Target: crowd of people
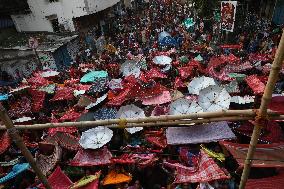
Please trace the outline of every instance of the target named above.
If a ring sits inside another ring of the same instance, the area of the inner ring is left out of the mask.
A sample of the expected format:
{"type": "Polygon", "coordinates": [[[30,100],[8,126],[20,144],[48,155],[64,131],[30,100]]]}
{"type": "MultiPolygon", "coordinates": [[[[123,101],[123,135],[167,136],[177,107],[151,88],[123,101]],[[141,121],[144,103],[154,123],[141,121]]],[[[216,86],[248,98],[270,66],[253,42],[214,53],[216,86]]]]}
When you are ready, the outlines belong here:
{"type": "MultiPolygon", "coordinates": [[[[258,108],[260,101],[283,29],[274,26],[265,19],[249,13],[242,27],[236,26],[237,32],[230,36],[233,44],[225,44],[225,35],[221,30],[219,20],[202,18],[190,4],[173,1],[162,1],[150,0],[142,2],[137,8],[123,8],[116,17],[106,20],[107,30],[100,32],[91,30],[81,35],[81,48],[76,59],[69,68],[49,77],[43,77],[43,72],[36,72],[29,78],[24,79],[18,88],[10,89],[10,96],[2,102],[15,124],[54,123],[68,121],[86,121],[119,118],[129,118],[118,116],[117,110],[130,104],[140,108],[148,116],[169,115],[171,103],[178,99],[197,100],[199,95],[189,95],[187,85],[195,78],[203,76],[214,78],[216,85],[225,87],[230,95],[242,97],[245,103],[231,102],[229,109],[258,108]],[[159,95],[166,95],[168,91],[171,99],[166,101],[164,96],[162,100],[153,98],[159,95]],[[93,80],[84,76],[94,73],[99,80],[93,80]],[[245,96],[252,97],[247,103],[245,96]],[[170,60],[170,64],[163,62],[170,60]],[[154,59],[158,56],[163,59],[154,59]]],[[[94,188],[139,189],[160,189],[164,188],[183,189],[205,189],[209,188],[224,189],[235,189],[240,180],[241,173],[235,160],[225,147],[213,141],[207,144],[167,145],[166,129],[157,127],[133,131],[113,128],[113,136],[108,144],[92,150],[85,148],[81,138],[87,130],[67,127],[32,131],[26,130],[21,131],[24,141],[36,158],[39,165],[49,179],[54,188],[92,188],[88,184],[92,183],[94,188]],[[199,154],[202,149],[213,159],[224,175],[223,179],[200,182],[177,182],[177,174],[171,168],[178,163],[186,168],[197,166],[199,154]],[[181,155],[185,147],[187,155],[181,155]],[[82,176],[85,180],[80,183],[82,176]]],[[[33,171],[24,170],[18,173],[14,165],[22,165],[25,161],[21,156],[18,148],[13,145],[6,132],[1,133],[3,143],[0,150],[0,172],[4,179],[0,181],[0,188],[43,188],[33,171]],[[12,171],[16,175],[5,178],[12,171]]],[[[230,122],[229,125],[237,137],[234,142],[248,144],[250,138],[233,129],[245,123],[243,122],[230,122]]],[[[283,134],[281,121],[275,138],[266,137],[265,140],[273,143],[276,139],[283,140],[283,134]]],[[[283,82],[278,82],[274,93],[283,95],[284,86],[283,82]]],[[[262,135],[268,136],[273,131],[269,130],[262,135]]],[[[283,70],[279,79],[283,79],[284,74],[283,70]]],[[[277,171],[273,170],[270,175],[275,175],[277,171]]]]}

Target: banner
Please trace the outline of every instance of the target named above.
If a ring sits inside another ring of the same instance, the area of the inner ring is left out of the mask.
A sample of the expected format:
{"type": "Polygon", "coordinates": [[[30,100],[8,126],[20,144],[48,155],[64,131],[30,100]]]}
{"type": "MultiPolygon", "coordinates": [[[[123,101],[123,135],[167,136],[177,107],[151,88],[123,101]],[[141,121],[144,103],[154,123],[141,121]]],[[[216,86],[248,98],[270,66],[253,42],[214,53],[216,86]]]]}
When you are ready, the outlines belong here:
{"type": "Polygon", "coordinates": [[[237,4],[237,1],[222,1],[221,4],[221,26],[222,30],[233,32],[234,28],[235,17],[237,4]]]}

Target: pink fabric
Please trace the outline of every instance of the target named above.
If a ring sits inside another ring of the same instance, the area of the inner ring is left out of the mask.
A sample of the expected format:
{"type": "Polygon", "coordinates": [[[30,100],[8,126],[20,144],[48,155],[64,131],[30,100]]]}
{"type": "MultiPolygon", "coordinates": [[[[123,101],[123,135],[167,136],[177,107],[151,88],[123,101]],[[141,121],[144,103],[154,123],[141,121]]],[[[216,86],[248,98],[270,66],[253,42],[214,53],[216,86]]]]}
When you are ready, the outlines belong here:
{"type": "Polygon", "coordinates": [[[111,163],[112,154],[110,152],[107,148],[101,148],[103,149],[93,150],[84,150],[82,149],[78,151],[74,158],[70,163],[71,166],[92,166],[107,165],[111,163]]]}
{"type": "Polygon", "coordinates": [[[164,104],[170,102],[171,102],[171,95],[169,91],[163,91],[162,94],[161,94],[157,96],[152,97],[143,99],[142,102],[143,105],[157,105],[164,104]]]}
{"type": "Polygon", "coordinates": [[[228,179],[231,177],[227,175],[226,175],[224,171],[215,163],[213,159],[208,156],[205,152],[201,150],[201,155],[198,166],[195,170],[190,168],[186,169],[183,167],[176,167],[176,174],[175,183],[191,183],[208,182],[216,180],[224,179],[228,179]]]}
{"type": "Polygon", "coordinates": [[[253,75],[246,77],[246,79],[245,80],[249,86],[253,91],[256,94],[263,94],[265,88],[265,84],[261,82],[259,78],[255,75],[253,75]]]}

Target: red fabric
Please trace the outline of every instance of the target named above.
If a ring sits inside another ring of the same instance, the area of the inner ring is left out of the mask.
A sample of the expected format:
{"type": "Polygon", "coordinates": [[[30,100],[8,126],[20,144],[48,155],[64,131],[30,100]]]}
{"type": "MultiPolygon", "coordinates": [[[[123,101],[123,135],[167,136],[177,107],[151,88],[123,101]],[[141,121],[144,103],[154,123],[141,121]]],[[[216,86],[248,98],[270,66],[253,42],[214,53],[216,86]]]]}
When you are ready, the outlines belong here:
{"type": "Polygon", "coordinates": [[[80,149],[79,140],[79,138],[75,137],[72,135],[64,131],[62,132],[56,132],[52,135],[49,135],[44,141],[52,144],[57,145],[57,144],[64,148],[72,151],[76,151],[80,149]]]}
{"type": "Polygon", "coordinates": [[[174,89],[183,88],[187,86],[183,83],[183,82],[179,77],[176,77],[175,80],[174,85],[174,89]]]}
{"type": "Polygon", "coordinates": [[[152,86],[148,88],[149,87],[144,87],[138,83],[136,83],[131,87],[129,92],[127,96],[129,100],[130,99],[142,99],[151,97],[160,95],[164,90],[165,92],[166,88],[160,84],[158,83],[156,83],[152,86]]]}
{"type": "MultiPolygon", "coordinates": [[[[283,168],[284,166],[284,161],[283,163],[284,155],[284,144],[282,143],[275,143],[273,144],[258,144],[256,147],[253,160],[251,166],[254,167],[269,167],[274,168],[278,167],[279,168],[283,168]]],[[[223,142],[218,142],[222,145],[232,154],[240,166],[243,168],[246,157],[247,151],[248,153],[249,144],[241,144],[222,141],[223,142]]]]}
{"type": "Polygon", "coordinates": [[[60,119],[60,121],[69,121],[74,122],[78,120],[82,114],[87,113],[86,111],[82,112],[83,113],[77,112],[72,108],[66,112],[60,119]]]}
{"type": "Polygon", "coordinates": [[[133,158],[135,159],[137,164],[139,168],[143,168],[153,165],[159,158],[156,157],[156,154],[152,154],[146,153],[148,154],[144,153],[146,154],[133,154],[133,158]]]}
{"type": "Polygon", "coordinates": [[[191,183],[208,182],[216,180],[227,179],[231,178],[229,177],[231,176],[226,175],[224,171],[215,163],[213,159],[209,157],[206,153],[201,150],[200,161],[199,159],[198,168],[197,166],[195,170],[181,168],[179,167],[176,168],[176,174],[175,183],[191,183]]]}
{"type": "Polygon", "coordinates": [[[167,78],[167,76],[165,74],[161,73],[161,71],[159,69],[155,68],[151,68],[150,70],[146,72],[146,77],[151,79],[152,78],[167,78]]]}
{"type": "Polygon", "coordinates": [[[194,67],[179,67],[178,70],[180,75],[182,79],[187,79],[189,77],[193,76],[193,73],[194,67]]]}
{"type": "Polygon", "coordinates": [[[264,61],[265,62],[270,61],[270,59],[267,54],[250,54],[249,59],[251,61],[264,61]]]}
{"type": "Polygon", "coordinates": [[[46,93],[42,91],[39,91],[34,89],[30,89],[29,92],[31,94],[32,98],[32,112],[38,112],[43,108],[44,104],[45,96],[46,98],[46,93]]]}
{"type": "MultiPolygon", "coordinates": [[[[72,184],[73,184],[71,180],[64,174],[60,167],[57,167],[54,172],[50,175],[48,179],[48,183],[49,183],[52,189],[69,189],[72,184]]],[[[41,184],[37,187],[42,189],[46,188],[41,184]]]]}
{"type": "Polygon", "coordinates": [[[74,86],[80,82],[80,79],[75,79],[71,78],[70,80],[65,80],[64,83],[65,86],[72,86],[70,87],[74,86]]]}
{"type": "Polygon", "coordinates": [[[147,141],[160,148],[165,148],[167,147],[167,143],[166,136],[165,136],[163,131],[159,132],[152,133],[146,134],[145,133],[145,138],[147,141]]]}
{"type": "Polygon", "coordinates": [[[135,162],[135,161],[131,155],[128,154],[124,154],[119,157],[116,157],[111,159],[111,162],[115,164],[134,164],[135,162]]]}
{"type": "Polygon", "coordinates": [[[272,97],[272,99],[268,107],[268,108],[272,110],[280,113],[284,113],[284,96],[274,96],[276,97],[272,97]]]}
{"type": "Polygon", "coordinates": [[[116,106],[121,106],[127,99],[128,94],[130,91],[130,89],[128,88],[124,90],[117,95],[112,98],[107,104],[107,105],[116,106]]]}
{"type": "Polygon", "coordinates": [[[0,137],[1,141],[0,146],[0,154],[2,154],[10,147],[11,143],[11,142],[10,138],[7,132],[5,131],[6,132],[2,132],[0,137]]]}
{"type": "Polygon", "coordinates": [[[283,189],[284,183],[284,170],[280,170],[278,175],[270,177],[257,179],[248,179],[246,184],[245,189],[283,189]]]}
{"type": "Polygon", "coordinates": [[[238,44],[234,45],[230,45],[226,44],[224,45],[220,45],[220,48],[227,49],[241,49],[242,47],[242,46],[238,44]]]}
{"type": "Polygon", "coordinates": [[[23,117],[23,116],[32,114],[31,109],[31,100],[28,98],[24,96],[23,98],[22,96],[22,98],[18,100],[14,103],[10,105],[10,110],[8,111],[8,115],[12,118],[16,118],[23,117]]]}
{"type": "MultiPolygon", "coordinates": [[[[51,136],[54,136],[55,134],[55,133],[59,132],[72,134],[73,133],[77,132],[77,128],[73,127],[57,127],[53,128],[49,128],[48,130],[48,134],[51,136]]],[[[57,119],[52,115],[51,123],[59,123],[59,120],[57,119]]]]}
{"type": "Polygon", "coordinates": [[[228,55],[230,56],[221,55],[221,59],[225,62],[232,63],[240,61],[240,58],[237,57],[232,54],[228,55]]]}
{"type": "Polygon", "coordinates": [[[40,76],[34,76],[36,77],[31,77],[31,78],[27,80],[30,86],[31,85],[35,87],[38,87],[45,86],[49,84],[49,81],[46,79],[40,76]]]}
{"type": "MultiPolygon", "coordinates": [[[[274,121],[268,121],[266,125],[264,125],[264,132],[262,132],[260,137],[259,140],[265,142],[272,143],[276,143],[284,141],[282,130],[278,123],[274,121]]],[[[253,130],[254,126],[253,124],[249,122],[246,122],[236,129],[235,130],[240,133],[247,136],[251,137],[253,130]]]]}
{"type": "Polygon", "coordinates": [[[73,93],[74,89],[69,87],[59,87],[59,89],[58,87],[54,96],[51,100],[52,101],[70,100],[73,100],[74,98],[74,97],[73,93]]]}
{"type": "Polygon", "coordinates": [[[225,70],[226,69],[222,69],[219,73],[215,71],[213,66],[209,66],[211,67],[208,67],[208,71],[209,75],[213,77],[219,79],[217,80],[226,81],[231,81],[235,79],[231,78],[230,78],[225,70]]]}
{"type": "Polygon", "coordinates": [[[209,62],[208,67],[212,67],[215,68],[219,66],[220,65],[224,64],[225,62],[222,58],[214,57],[212,57],[209,62]]]}
{"type": "Polygon", "coordinates": [[[101,148],[103,149],[93,150],[84,150],[82,149],[78,151],[73,160],[71,160],[70,165],[73,166],[92,166],[107,165],[111,163],[112,154],[110,152],[107,148],[101,148]]]}
{"type": "Polygon", "coordinates": [[[263,94],[265,88],[265,84],[261,82],[257,76],[256,75],[252,75],[247,77],[246,77],[245,81],[247,82],[248,86],[252,89],[255,94],[263,94]]]}

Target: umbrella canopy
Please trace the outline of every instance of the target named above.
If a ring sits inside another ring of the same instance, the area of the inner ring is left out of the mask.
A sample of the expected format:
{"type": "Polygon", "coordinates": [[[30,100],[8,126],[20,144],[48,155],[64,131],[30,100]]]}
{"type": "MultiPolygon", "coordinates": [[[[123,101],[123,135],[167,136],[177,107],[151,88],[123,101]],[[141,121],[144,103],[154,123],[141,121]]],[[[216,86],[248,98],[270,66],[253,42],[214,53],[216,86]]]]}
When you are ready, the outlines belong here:
{"type": "Polygon", "coordinates": [[[170,102],[171,102],[171,95],[169,91],[163,91],[161,95],[156,96],[148,98],[143,99],[142,104],[145,105],[155,105],[164,104],[170,102]]]}
{"type": "Polygon", "coordinates": [[[171,37],[171,36],[168,32],[164,31],[160,33],[158,37],[158,41],[160,42],[161,41],[166,37],[171,37]]]}
{"type": "Polygon", "coordinates": [[[108,86],[111,90],[122,89],[123,88],[122,83],[122,79],[118,78],[120,79],[114,79],[110,80],[109,84],[108,82],[108,86]]]}
{"type": "Polygon", "coordinates": [[[98,98],[97,98],[96,102],[90,104],[84,109],[88,109],[87,110],[92,108],[98,105],[106,99],[107,99],[107,94],[106,94],[102,96],[98,98]]]}
{"type": "Polygon", "coordinates": [[[14,178],[18,175],[30,168],[30,167],[29,163],[21,163],[23,164],[18,164],[14,165],[11,171],[12,172],[9,172],[6,176],[1,178],[0,180],[0,184],[1,184],[10,180],[14,178]]]}
{"type": "Polygon", "coordinates": [[[237,81],[241,81],[247,76],[245,74],[233,73],[228,73],[230,74],[226,74],[231,78],[233,78],[239,80],[237,81]]]}
{"type": "Polygon", "coordinates": [[[131,75],[135,76],[135,78],[139,77],[139,76],[141,72],[140,68],[137,62],[135,61],[128,60],[122,64],[120,68],[120,72],[126,77],[131,75]]]}
{"type": "Polygon", "coordinates": [[[45,92],[49,94],[54,94],[56,87],[56,85],[55,84],[51,84],[43,87],[38,88],[39,91],[41,91],[45,92]]]}
{"type": "Polygon", "coordinates": [[[95,128],[87,130],[88,131],[83,132],[81,137],[79,141],[79,144],[85,149],[96,149],[100,148],[106,144],[110,141],[113,135],[113,131],[106,127],[105,127],[100,126],[95,128]]]}
{"type": "Polygon", "coordinates": [[[188,90],[190,94],[194,94],[199,95],[200,90],[207,88],[207,87],[212,85],[216,85],[216,84],[213,78],[208,77],[204,77],[204,76],[202,77],[195,78],[189,83],[188,88],[188,90]]]}
{"type": "Polygon", "coordinates": [[[94,119],[97,120],[101,120],[114,119],[116,118],[117,110],[113,108],[108,108],[104,107],[94,112],[94,119]]]}
{"type": "Polygon", "coordinates": [[[203,58],[200,54],[194,58],[195,61],[199,61],[199,62],[203,61],[203,58]]]}
{"type": "Polygon", "coordinates": [[[253,103],[255,99],[255,96],[243,96],[245,97],[237,96],[233,96],[231,99],[231,103],[242,104],[246,104],[253,103]]]}
{"type": "Polygon", "coordinates": [[[176,39],[170,36],[166,36],[168,37],[165,37],[160,41],[159,42],[160,45],[163,46],[176,46],[177,45],[177,41],[175,40],[176,39]]]}
{"type": "Polygon", "coordinates": [[[41,73],[40,74],[41,77],[45,78],[52,77],[56,76],[60,74],[61,73],[56,71],[50,70],[46,70],[48,71],[45,71],[41,73]]]}
{"type": "MultiPolygon", "coordinates": [[[[145,115],[144,111],[140,108],[132,104],[130,105],[122,106],[117,113],[117,118],[141,118],[145,117],[145,115]]],[[[126,130],[131,134],[133,134],[139,131],[143,130],[143,127],[135,127],[131,128],[127,128],[126,130]]]]}
{"type": "Polygon", "coordinates": [[[172,61],[172,59],[170,57],[163,55],[159,56],[154,57],[153,62],[158,65],[170,65],[172,61]]]}
{"type": "Polygon", "coordinates": [[[170,106],[169,114],[172,115],[188,114],[193,113],[203,112],[202,108],[194,101],[191,101],[184,98],[181,98],[171,103],[170,106]]]}
{"type": "Polygon", "coordinates": [[[206,88],[201,90],[199,95],[198,102],[205,112],[209,112],[225,110],[229,109],[229,108],[231,97],[227,91],[225,89],[218,86],[210,86],[206,88]]]}
{"type": "Polygon", "coordinates": [[[183,21],[183,25],[188,29],[193,26],[194,26],[195,22],[194,22],[193,18],[188,18],[183,21]]]}
{"type": "Polygon", "coordinates": [[[93,82],[93,85],[87,90],[87,94],[92,95],[92,94],[96,94],[98,92],[102,92],[106,90],[108,86],[108,80],[105,78],[100,78],[93,82]]]}
{"type": "Polygon", "coordinates": [[[82,83],[93,82],[97,80],[98,79],[102,78],[106,78],[108,77],[108,73],[105,71],[92,71],[88,73],[83,76],[80,81],[82,83]]]}

